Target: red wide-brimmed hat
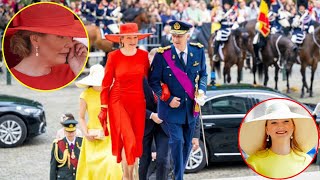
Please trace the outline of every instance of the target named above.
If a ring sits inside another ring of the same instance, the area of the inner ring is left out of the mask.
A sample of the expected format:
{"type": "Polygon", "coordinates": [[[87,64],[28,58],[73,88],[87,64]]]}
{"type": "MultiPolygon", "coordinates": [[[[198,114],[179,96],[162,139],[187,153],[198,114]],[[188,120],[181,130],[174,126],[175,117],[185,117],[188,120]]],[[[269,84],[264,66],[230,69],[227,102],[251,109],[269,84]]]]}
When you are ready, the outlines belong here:
{"type": "Polygon", "coordinates": [[[6,32],[5,36],[11,36],[19,30],[25,30],[42,33],[73,37],[79,37],[86,38],[86,34],[85,30],[80,21],[76,18],[72,12],[61,5],[56,4],[52,3],[38,3],[29,6],[24,9],[17,14],[12,20],[6,32]]]}
{"type": "Polygon", "coordinates": [[[139,41],[140,40],[145,38],[151,35],[153,33],[139,33],[138,30],[138,25],[135,23],[125,23],[120,25],[120,33],[118,34],[109,34],[105,36],[107,40],[117,43],[121,42],[120,41],[120,37],[125,36],[129,36],[127,35],[134,36],[138,36],[139,41]]]}

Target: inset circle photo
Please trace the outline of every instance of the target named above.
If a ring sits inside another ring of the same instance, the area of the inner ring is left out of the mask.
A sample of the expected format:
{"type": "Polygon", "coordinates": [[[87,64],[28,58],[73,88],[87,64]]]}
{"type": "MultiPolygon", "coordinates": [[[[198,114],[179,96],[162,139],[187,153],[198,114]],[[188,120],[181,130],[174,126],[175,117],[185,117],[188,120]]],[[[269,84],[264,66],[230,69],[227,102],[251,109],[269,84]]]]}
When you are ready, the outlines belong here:
{"type": "Polygon", "coordinates": [[[239,132],[239,149],[244,160],[249,167],[257,173],[262,176],[273,179],[283,179],[290,178],[297,175],[305,170],[310,165],[316,154],[318,145],[318,132],[316,123],[309,111],[302,105],[289,99],[281,98],[275,98],[261,102],[248,112],[242,122],[239,132]]]}
{"type": "Polygon", "coordinates": [[[13,16],[6,28],[2,44],[2,50],[6,66],[10,72],[19,82],[28,87],[35,90],[56,90],[64,87],[73,82],[81,73],[88,58],[88,38],[86,30],[83,24],[77,16],[72,11],[65,7],[55,3],[43,2],[33,4],[26,7],[13,16]]]}

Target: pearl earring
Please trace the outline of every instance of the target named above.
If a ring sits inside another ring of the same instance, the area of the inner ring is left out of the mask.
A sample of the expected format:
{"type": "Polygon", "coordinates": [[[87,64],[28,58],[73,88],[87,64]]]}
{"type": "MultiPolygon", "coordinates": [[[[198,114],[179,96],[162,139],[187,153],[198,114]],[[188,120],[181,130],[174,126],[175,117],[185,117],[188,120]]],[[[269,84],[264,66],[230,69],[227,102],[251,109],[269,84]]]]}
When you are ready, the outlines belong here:
{"type": "Polygon", "coordinates": [[[36,46],[36,54],[37,58],[39,55],[38,48],[40,47],[36,46]]]}
{"type": "Polygon", "coordinates": [[[267,137],[266,141],[269,142],[269,137],[271,136],[267,135],[267,137]]]}
{"type": "Polygon", "coordinates": [[[290,139],[293,139],[293,136],[291,134],[290,139]]]}

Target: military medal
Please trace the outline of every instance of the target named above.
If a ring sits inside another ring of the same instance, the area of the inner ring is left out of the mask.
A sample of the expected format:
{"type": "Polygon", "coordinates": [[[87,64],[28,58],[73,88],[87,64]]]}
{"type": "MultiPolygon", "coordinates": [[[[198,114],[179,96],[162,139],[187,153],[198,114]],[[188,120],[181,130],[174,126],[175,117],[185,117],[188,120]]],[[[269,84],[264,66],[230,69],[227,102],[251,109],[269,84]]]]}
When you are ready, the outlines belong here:
{"type": "Polygon", "coordinates": [[[74,149],[73,151],[72,149],[71,158],[74,159],[75,159],[74,149]]]}
{"type": "Polygon", "coordinates": [[[74,159],[75,159],[74,148],[74,144],[72,142],[70,146],[71,150],[71,158],[74,159]]]}

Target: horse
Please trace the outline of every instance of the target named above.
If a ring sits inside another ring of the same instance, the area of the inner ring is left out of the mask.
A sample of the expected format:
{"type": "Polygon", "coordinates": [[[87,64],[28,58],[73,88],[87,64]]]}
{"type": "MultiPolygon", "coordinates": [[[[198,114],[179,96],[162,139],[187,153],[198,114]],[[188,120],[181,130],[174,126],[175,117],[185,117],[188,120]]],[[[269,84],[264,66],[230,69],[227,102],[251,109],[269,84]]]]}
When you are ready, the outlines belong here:
{"type": "Polygon", "coordinates": [[[89,40],[90,46],[94,46],[96,48],[104,51],[105,52],[109,52],[111,51],[113,47],[113,43],[105,39],[102,39],[102,33],[99,27],[95,25],[86,25],[85,27],[88,33],[89,40]]]}
{"type": "MultiPolygon", "coordinates": [[[[224,43],[224,47],[222,49],[222,53],[224,57],[224,64],[223,73],[224,83],[230,83],[231,81],[230,70],[233,65],[237,65],[238,69],[237,71],[238,73],[237,82],[240,84],[243,65],[244,62],[242,56],[243,51],[247,50],[243,48],[247,46],[247,45],[249,41],[249,37],[248,33],[245,29],[241,28],[232,31],[227,41],[224,43]],[[239,54],[241,55],[236,55],[234,54],[239,54]]],[[[216,70],[219,75],[220,73],[221,60],[214,62],[212,58],[213,58],[213,47],[215,35],[213,32],[210,37],[208,43],[208,54],[210,59],[210,63],[212,71],[215,69],[216,70]]]]}
{"type": "MultiPolygon", "coordinates": [[[[256,35],[256,25],[257,21],[256,19],[252,19],[252,20],[245,21],[239,24],[239,27],[245,28],[249,34],[249,38],[252,40],[253,40],[255,35],[256,35]]],[[[282,18],[283,19],[279,21],[282,23],[280,23],[282,27],[281,32],[287,36],[288,36],[290,30],[289,18],[290,17],[286,14],[288,13],[281,12],[280,15],[282,18]]],[[[256,59],[253,46],[253,41],[250,41],[247,45],[247,47],[245,47],[247,50],[251,55],[253,60],[253,64],[254,64],[256,59]]],[[[243,58],[246,59],[246,63],[248,68],[251,69],[251,66],[250,59],[247,59],[246,53],[245,51],[243,58]]],[[[254,65],[252,66],[255,67],[254,65]]]]}
{"type": "MultiPolygon", "coordinates": [[[[87,29],[87,30],[90,41],[90,45],[92,45],[96,47],[96,48],[104,51],[105,52],[110,52],[113,48],[113,43],[109,41],[102,38],[102,33],[99,27],[95,25],[91,24],[89,24],[84,27],[87,29]]],[[[138,28],[141,29],[143,23],[148,24],[150,23],[150,18],[147,13],[147,12],[143,10],[140,10],[136,13],[139,13],[131,20],[133,21],[124,21],[127,22],[134,22],[138,24],[138,28]]]]}
{"type": "Polygon", "coordinates": [[[318,63],[320,56],[319,50],[320,46],[320,27],[318,26],[312,34],[307,34],[306,36],[299,52],[299,56],[301,64],[301,67],[300,71],[302,76],[302,83],[303,83],[301,91],[301,98],[303,98],[305,94],[304,88],[306,88],[307,92],[311,98],[313,95],[313,86],[314,74],[317,68],[318,63]],[[306,75],[305,71],[307,66],[311,66],[311,75],[310,86],[309,89],[306,80],[306,75]]]}
{"type": "Polygon", "coordinates": [[[258,20],[254,19],[252,20],[245,21],[239,24],[239,27],[243,28],[248,32],[249,38],[251,41],[248,42],[245,48],[248,50],[246,51],[244,51],[243,58],[244,59],[246,60],[246,64],[249,69],[251,69],[251,66],[250,59],[247,58],[247,52],[249,52],[250,53],[253,60],[253,65],[255,62],[255,55],[253,45],[253,40],[256,33],[255,27],[258,20]]]}
{"type": "Polygon", "coordinates": [[[141,8],[138,10],[137,10],[134,8],[128,8],[123,14],[123,16],[122,21],[126,23],[127,22],[133,22],[137,24],[138,25],[138,29],[140,30],[142,29],[144,24],[150,24],[152,21],[152,16],[145,10],[141,8]]]}
{"type": "MultiPolygon", "coordinates": [[[[278,90],[278,73],[280,69],[280,68],[284,68],[285,71],[286,69],[287,81],[287,91],[289,94],[289,78],[293,64],[297,62],[298,51],[298,47],[287,37],[280,34],[270,34],[267,38],[267,42],[265,47],[261,49],[262,61],[263,62],[258,65],[254,65],[254,66],[258,66],[258,72],[260,79],[263,75],[263,71],[264,73],[264,86],[267,86],[267,83],[269,79],[268,71],[268,67],[272,65],[275,67],[275,89],[278,90]]],[[[255,84],[256,80],[255,74],[256,72],[256,68],[253,68],[254,82],[255,84]]]]}

